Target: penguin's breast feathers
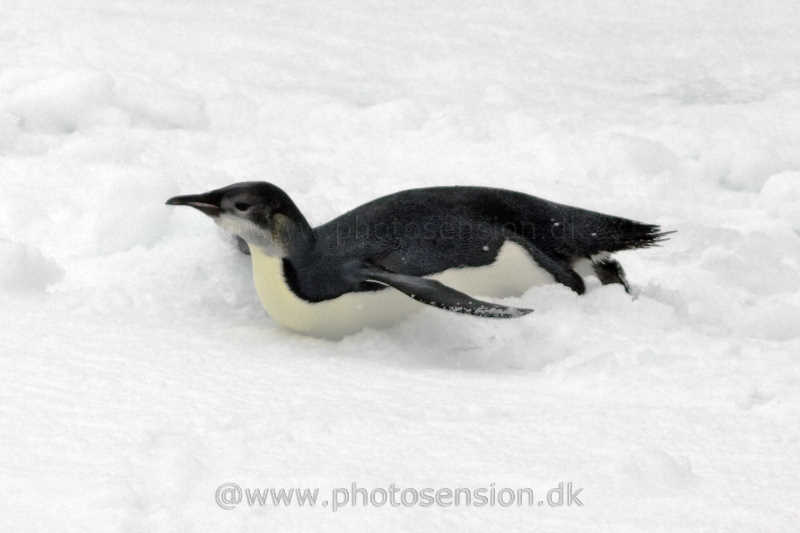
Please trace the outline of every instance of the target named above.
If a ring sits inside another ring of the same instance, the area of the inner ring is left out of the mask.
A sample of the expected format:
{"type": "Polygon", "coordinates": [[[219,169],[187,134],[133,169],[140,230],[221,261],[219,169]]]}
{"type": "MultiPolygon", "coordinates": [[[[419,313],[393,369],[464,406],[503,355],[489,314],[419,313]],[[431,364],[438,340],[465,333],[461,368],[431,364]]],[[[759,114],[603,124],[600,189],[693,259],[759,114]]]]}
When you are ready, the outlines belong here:
{"type": "MultiPolygon", "coordinates": [[[[292,289],[286,278],[283,259],[268,255],[256,247],[251,247],[251,254],[255,286],[262,305],[273,320],[283,326],[296,331],[317,336],[337,338],[367,327],[386,327],[424,306],[394,288],[374,291],[349,292],[330,299],[312,302],[301,297],[292,289]]],[[[553,276],[535,263],[529,254],[519,245],[511,241],[506,241],[499,250],[494,260],[483,266],[454,267],[428,277],[467,294],[494,297],[518,296],[532,286],[554,282],[553,276]]]]}

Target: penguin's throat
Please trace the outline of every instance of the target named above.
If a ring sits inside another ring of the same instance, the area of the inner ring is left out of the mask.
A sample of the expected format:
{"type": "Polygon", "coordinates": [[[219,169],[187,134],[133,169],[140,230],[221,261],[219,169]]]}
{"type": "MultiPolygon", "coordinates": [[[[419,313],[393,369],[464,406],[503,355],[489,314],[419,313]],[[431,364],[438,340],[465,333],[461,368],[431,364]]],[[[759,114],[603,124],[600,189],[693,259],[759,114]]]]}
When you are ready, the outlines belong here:
{"type": "Polygon", "coordinates": [[[215,219],[216,223],[226,231],[245,240],[251,249],[256,248],[260,250],[265,255],[278,258],[285,257],[288,253],[288,249],[282,241],[276,236],[274,231],[260,226],[248,220],[243,219],[239,217],[223,214],[215,219]]]}

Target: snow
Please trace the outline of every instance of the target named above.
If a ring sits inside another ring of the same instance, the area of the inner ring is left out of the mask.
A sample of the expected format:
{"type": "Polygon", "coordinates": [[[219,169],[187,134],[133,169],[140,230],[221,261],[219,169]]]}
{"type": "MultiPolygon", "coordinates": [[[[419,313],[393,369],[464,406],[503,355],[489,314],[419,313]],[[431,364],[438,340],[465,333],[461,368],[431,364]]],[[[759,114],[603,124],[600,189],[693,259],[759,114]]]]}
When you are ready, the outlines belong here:
{"type": "Polygon", "coordinates": [[[305,1],[165,2],[5,0],[0,19],[0,308],[0,481],[0,527],[5,531],[347,531],[795,531],[800,497],[800,218],[800,8],[796,2],[555,2],[309,2],[305,1]],[[244,179],[265,179],[285,188],[315,224],[384,193],[429,184],[485,184],[518,189],[550,199],[662,225],[679,232],[662,247],[619,255],[638,296],[590,280],[582,298],[555,284],[534,289],[507,302],[537,311],[517,321],[489,321],[428,309],[388,329],[363,331],[336,342],[307,338],[279,329],[266,317],[253,290],[249,263],[228,238],[197,213],[163,206],[169,195],[198,192],[244,179]],[[529,486],[540,493],[564,480],[582,487],[583,507],[401,508],[217,508],[215,487],[232,480],[244,487],[425,487],[529,486]]]}

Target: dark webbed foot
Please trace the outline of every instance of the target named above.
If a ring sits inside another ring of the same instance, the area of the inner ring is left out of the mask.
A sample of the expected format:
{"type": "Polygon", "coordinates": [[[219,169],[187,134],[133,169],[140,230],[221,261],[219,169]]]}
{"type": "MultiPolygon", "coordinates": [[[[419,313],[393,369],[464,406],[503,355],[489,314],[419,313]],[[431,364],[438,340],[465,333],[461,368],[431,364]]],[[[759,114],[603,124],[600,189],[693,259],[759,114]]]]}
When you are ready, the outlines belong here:
{"type": "Polygon", "coordinates": [[[593,261],[592,266],[595,273],[603,285],[617,283],[622,285],[627,293],[631,295],[631,288],[628,282],[622,265],[614,259],[610,258],[605,258],[593,261]]]}

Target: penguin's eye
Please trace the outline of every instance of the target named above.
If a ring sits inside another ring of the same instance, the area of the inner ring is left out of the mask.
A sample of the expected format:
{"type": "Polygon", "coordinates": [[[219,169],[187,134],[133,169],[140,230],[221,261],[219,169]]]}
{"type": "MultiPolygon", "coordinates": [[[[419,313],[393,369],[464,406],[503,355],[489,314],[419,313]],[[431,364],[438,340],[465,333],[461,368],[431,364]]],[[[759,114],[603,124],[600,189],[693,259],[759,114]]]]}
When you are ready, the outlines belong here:
{"type": "Polygon", "coordinates": [[[233,205],[238,211],[242,211],[243,212],[248,210],[251,206],[251,204],[243,202],[237,202],[233,205]]]}

